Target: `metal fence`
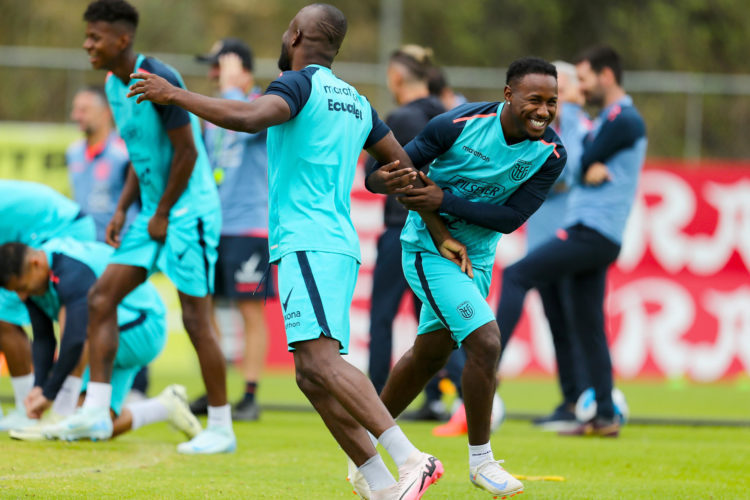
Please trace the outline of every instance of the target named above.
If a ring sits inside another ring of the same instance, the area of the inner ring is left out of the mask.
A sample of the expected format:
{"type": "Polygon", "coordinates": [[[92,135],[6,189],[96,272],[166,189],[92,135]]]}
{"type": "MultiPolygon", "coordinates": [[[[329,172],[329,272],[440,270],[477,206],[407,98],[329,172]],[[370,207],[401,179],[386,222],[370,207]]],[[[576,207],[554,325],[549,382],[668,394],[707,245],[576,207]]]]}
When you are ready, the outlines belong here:
{"type": "MultiPolygon", "coordinates": [[[[632,71],[624,73],[628,91],[633,93],[685,95],[684,149],[683,158],[700,159],[703,133],[704,97],[711,95],[730,96],[750,96],[750,75],[714,74],[648,71],[632,71]]],[[[76,89],[84,83],[84,72],[91,70],[82,49],[17,46],[0,46],[0,68],[54,69],[67,71],[66,94],[69,101],[76,89]]],[[[498,89],[505,80],[505,69],[449,66],[444,68],[453,87],[460,89],[474,89],[489,90],[498,89]]],[[[384,84],[385,65],[380,63],[335,62],[335,68],[337,75],[353,84],[369,85],[381,88],[380,99],[387,94],[384,84]]],[[[196,63],[192,55],[169,53],[154,53],[153,55],[178,68],[184,76],[205,76],[206,67],[196,63]]],[[[275,59],[256,59],[255,76],[261,79],[273,79],[279,74],[275,59]]]]}

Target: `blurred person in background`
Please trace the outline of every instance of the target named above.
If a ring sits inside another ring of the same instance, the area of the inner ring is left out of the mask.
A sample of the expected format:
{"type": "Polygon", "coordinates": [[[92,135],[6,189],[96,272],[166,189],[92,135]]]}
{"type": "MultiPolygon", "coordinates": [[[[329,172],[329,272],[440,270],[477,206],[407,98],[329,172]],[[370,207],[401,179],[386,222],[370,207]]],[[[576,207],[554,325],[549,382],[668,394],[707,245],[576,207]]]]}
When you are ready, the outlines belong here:
{"type": "MultiPolygon", "coordinates": [[[[404,294],[408,292],[412,299],[415,315],[418,320],[422,303],[410,289],[403,274],[401,263],[402,250],[399,238],[409,212],[397,200],[395,195],[385,197],[384,220],[385,229],[378,239],[378,250],[373,275],[373,285],[371,299],[369,370],[370,377],[378,393],[382,391],[391,368],[392,354],[393,322],[404,294]]],[[[391,54],[387,71],[387,85],[399,107],[387,116],[385,121],[400,144],[404,146],[423,130],[429,120],[446,110],[436,97],[430,95],[427,83],[432,68],[432,50],[416,45],[406,45],[391,54]]],[[[447,418],[437,380],[426,393],[426,401],[420,409],[402,417],[411,420],[442,420],[447,418]]],[[[448,362],[452,369],[454,384],[460,388],[460,375],[463,364],[463,352],[457,351],[454,363],[448,362]]],[[[367,164],[367,174],[378,168],[378,162],[371,158],[367,164]]]]}
{"type": "Polygon", "coordinates": [[[455,93],[448,83],[447,77],[443,69],[436,66],[430,67],[428,78],[428,86],[430,95],[437,97],[441,102],[443,106],[447,111],[467,102],[467,100],[462,94],[455,93]]]}
{"type": "MultiPolygon", "coordinates": [[[[66,151],[66,163],[74,200],[81,206],[83,212],[93,217],[96,227],[96,239],[105,243],[105,230],[114,213],[125,183],[130,162],[126,146],[113,126],[112,117],[103,88],[91,86],[79,90],[73,98],[71,113],[71,119],[77,123],[84,137],[70,145],[66,151]]],[[[133,400],[145,397],[148,389],[148,367],[146,366],[137,375],[133,384],[133,391],[130,396],[133,400]]],[[[123,231],[124,234],[136,214],[140,203],[136,200],[128,211],[123,231]]]]}
{"type": "MultiPolygon", "coordinates": [[[[36,248],[52,237],[67,236],[82,240],[94,240],[96,232],[93,218],[85,214],[77,204],[48,186],[34,182],[0,179],[0,244],[18,241],[36,248]]],[[[0,287],[0,350],[4,353],[10,374],[16,408],[0,420],[0,432],[28,425],[29,421],[24,408],[24,401],[34,386],[32,367],[31,343],[23,327],[31,323],[25,306],[16,293],[0,287]]]]}
{"type": "MultiPolygon", "coordinates": [[[[583,147],[583,140],[590,129],[590,122],[582,108],[584,98],[579,85],[575,65],[561,61],[555,61],[558,74],[558,113],[551,126],[559,134],[568,154],[568,160],[561,175],[551,189],[544,203],[529,219],[526,224],[527,254],[533,259],[532,253],[543,244],[554,238],[557,231],[564,227],[568,195],[573,181],[571,173],[580,171],[579,165],[583,147]]],[[[538,290],[549,325],[555,349],[559,381],[564,401],[548,416],[537,419],[533,422],[544,429],[558,431],[576,427],[575,404],[582,391],[589,386],[577,336],[571,331],[572,325],[569,283],[566,276],[539,286],[538,290]]],[[[501,333],[502,356],[513,333],[514,324],[510,323],[508,317],[500,313],[504,306],[501,299],[498,309],[497,319],[501,333]]],[[[503,281],[515,282],[524,279],[517,274],[528,271],[524,258],[503,270],[503,281]]]]}
{"type": "Polygon", "coordinates": [[[598,46],[585,50],[576,60],[577,75],[587,104],[601,109],[583,143],[583,151],[577,169],[570,172],[571,186],[565,220],[565,229],[530,253],[510,275],[504,275],[498,317],[501,322],[501,332],[509,336],[520,317],[526,291],[559,281],[562,273],[569,279],[571,332],[579,337],[586,374],[594,389],[597,406],[595,418],[570,430],[563,430],[562,434],[618,437],[620,430],[620,420],[616,415],[612,398],[613,380],[611,360],[605,332],[604,303],[607,270],[615,261],[620,251],[625,224],[634,200],[638,180],[645,158],[647,142],[643,120],[622,86],[622,65],[619,55],[610,47],[598,46]]]}
{"type": "MultiPolygon", "coordinates": [[[[234,420],[251,421],[258,420],[261,411],[255,398],[267,351],[267,328],[264,311],[264,297],[275,297],[273,274],[266,271],[269,267],[268,230],[268,196],[266,130],[253,134],[221,128],[209,122],[205,122],[204,140],[220,196],[222,211],[222,227],[218,250],[217,269],[215,277],[214,328],[221,335],[216,316],[221,301],[234,301],[242,319],[244,342],[241,369],[245,384],[243,397],[233,405],[232,416],[234,420]]],[[[216,42],[209,53],[196,57],[197,61],[211,65],[207,76],[217,87],[221,98],[245,102],[251,102],[262,95],[261,89],[256,86],[253,74],[253,55],[250,47],[241,40],[234,38],[226,38],[216,42]]],[[[208,398],[204,395],[191,403],[191,410],[197,414],[206,414],[208,398]]],[[[223,332],[228,336],[234,332],[223,332]]]]}

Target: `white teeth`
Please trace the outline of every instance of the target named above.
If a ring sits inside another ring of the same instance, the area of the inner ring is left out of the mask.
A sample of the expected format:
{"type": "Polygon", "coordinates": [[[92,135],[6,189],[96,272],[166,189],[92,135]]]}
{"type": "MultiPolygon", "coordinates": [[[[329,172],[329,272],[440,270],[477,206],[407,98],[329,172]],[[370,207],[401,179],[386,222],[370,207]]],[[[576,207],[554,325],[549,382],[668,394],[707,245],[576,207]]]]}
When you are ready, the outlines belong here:
{"type": "Polygon", "coordinates": [[[541,128],[544,127],[545,123],[544,121],[532,120],[530,120],[531,124],[535,127],[537,128],[541,128]]]}

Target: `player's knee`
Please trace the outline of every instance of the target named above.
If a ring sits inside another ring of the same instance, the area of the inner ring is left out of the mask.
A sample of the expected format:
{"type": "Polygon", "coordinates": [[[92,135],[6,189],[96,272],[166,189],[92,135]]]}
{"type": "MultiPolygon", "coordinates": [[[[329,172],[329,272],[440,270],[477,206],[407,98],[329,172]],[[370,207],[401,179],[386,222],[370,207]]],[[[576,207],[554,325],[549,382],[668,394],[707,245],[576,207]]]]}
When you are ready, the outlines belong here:
{"type": "Polygon", "coordinates": [[[500,333],[497,326],[494,322],[473,332],[464,344],[467,355],[467,360],[471,359],[473,361],[493,367],[496,365],[499,359],[501,348],[500,333]]]}
{"type": "Polygon", "coordinates": [[[87,295],[88,306],[89,314],[93,316],[102,316],[113,311],[116,306],[114,302],[113,298],[109,297],[105,290],[100,286],[98,286],[98,282],[92,286],[87,295]]]}

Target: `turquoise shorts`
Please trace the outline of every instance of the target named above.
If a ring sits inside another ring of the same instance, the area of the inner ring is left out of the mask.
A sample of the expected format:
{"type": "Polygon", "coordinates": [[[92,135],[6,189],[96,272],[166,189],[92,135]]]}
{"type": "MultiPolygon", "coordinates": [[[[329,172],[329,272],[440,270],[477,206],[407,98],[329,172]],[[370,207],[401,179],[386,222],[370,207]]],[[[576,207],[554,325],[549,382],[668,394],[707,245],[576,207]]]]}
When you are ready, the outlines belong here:
{"type": "Polygon", "coordinates": [[[341,354],[348,353],[350,330],[350,308],[358,274],[359,264],[355,258],[342,254],[327,252],[298,252],[285,255],[278,262],[278,290],[281,303],[289,351],[294,351],[294,343],[316,339],[323,336],[338,340],[341,354]]]}
{"type": "MultiPolygon", "coordinates": [[[[15,292],[0,288],[0,321],[6,322],[19,326],[29,325],[30,321],[26,307],[15,292]]],[[[95,240],[96,234],[95,222],[91,216],[83,216],[71,222],[69,226],[60,232],[59,237],[70,237],[82,241],[91,241],[95,240]]],[[[30,244],[35,247],[44,242],[43,241],[30,244]]]]}
{"type": "Polygon", "coordinates": [[[180,292],[193,296],[200,297],[213,293],[215,266],[221,226],[221,215],[219,211],[200,217],[188,217],[170,218],[166,240],[163,244],[155,241],[149,236],[148,227],[151,215],[142,213],[136,217],[122,241],[120,247],[116,249],[111,258],[110,263],[134,266],[145,268],[149,275],[158,270],[162,271],[172,282],[180,292]]]}
{"type": "Polygon", "coordinates": [[[489,290],[492,274],[492,270],[473,269],[474,275],[473,279],[461,271],[459,266],[445,258],[429,252],[414,252],[402,251],[402,264],[405,276],[412,290],[422,302],[418,331],[419,335],[447,328],[459,347],[470,333],[495,319],[495,315],[486,300],[489,290]]]}
{"type": "MultiPolygon", "coordinates": [[[[123,404],[132,387],[135,376],[142,368],[152,362],[161,352],[165,346],[167,335],[166,320],[164,316],[142,314],[136,319],[127,324],[120,326],[119,342],[110,382],[112,387],[111,408],[118,416],[121,412],[123,404]]],[[[89,369],[87,368],[83,377],[83,391],[89,382],[89,369]]]]}

